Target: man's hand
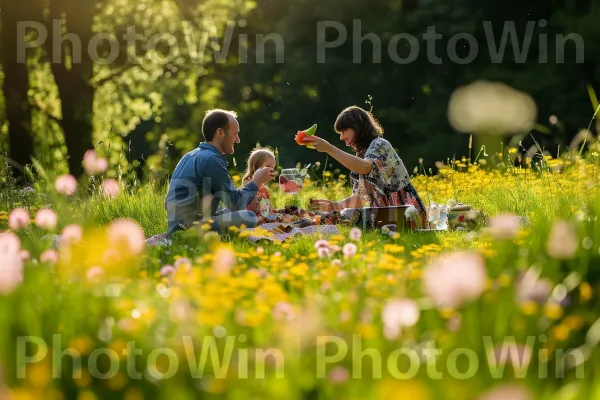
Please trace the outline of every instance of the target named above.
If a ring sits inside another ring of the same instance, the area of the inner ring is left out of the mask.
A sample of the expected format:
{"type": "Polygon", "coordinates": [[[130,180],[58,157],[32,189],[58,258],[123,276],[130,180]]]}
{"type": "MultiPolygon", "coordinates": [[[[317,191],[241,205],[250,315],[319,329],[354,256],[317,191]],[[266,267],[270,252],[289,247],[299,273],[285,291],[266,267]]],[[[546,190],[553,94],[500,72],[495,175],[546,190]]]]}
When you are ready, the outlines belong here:
{"type": "Polygon", "coordinates": [[[325,140],[317,136],[313,135],[310,136],[307,136],[301,141],[306,144],[314,146],[317,151],[322,152],[328,153],[335,147],[325,140]]]}
{"type": "Polygon", "coordinates": [[[252,181],[259,187],[267,183],[275,178],[277,174],[275,170],[272,168],[268,167],[264,167],[256,170],[253,176],[252,181]]]}

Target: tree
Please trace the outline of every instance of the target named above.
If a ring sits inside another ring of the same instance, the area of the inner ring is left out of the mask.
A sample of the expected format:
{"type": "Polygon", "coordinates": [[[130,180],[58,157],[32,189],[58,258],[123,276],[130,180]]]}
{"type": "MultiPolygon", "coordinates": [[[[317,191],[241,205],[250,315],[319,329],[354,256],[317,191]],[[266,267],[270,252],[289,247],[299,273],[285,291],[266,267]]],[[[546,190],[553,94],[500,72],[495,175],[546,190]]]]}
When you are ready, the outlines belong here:
{"type": "Polygon", "coordinates": [[[2,87],[5,99],[5,114],[8,124],[9,152],[10,162],[15,173],[31,162],[34,146],[33,134],[31,130],[32,113],[28,98],[29,84],[29,78],[27,66],[24,62],[19,62],[17,45],[20,41],[17,25],[19,21],[37,19],[41,4],[36,0],[26,0],[19,2],[5,0],[0,3],[1,34],[0,39],[0,61],[2,65],[4,76],[2,87]]]}

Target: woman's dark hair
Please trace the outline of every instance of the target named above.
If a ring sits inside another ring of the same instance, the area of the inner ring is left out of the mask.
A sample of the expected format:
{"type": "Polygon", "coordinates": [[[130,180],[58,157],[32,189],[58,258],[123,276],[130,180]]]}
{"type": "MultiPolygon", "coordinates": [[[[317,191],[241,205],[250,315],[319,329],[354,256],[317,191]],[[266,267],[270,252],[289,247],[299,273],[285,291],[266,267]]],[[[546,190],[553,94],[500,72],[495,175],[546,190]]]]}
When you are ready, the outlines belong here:
{"type": "Polygon", "coordinates": [[[338,116],[335,122],[334,127],[335,131],[339,133],[347,129],[353,129],[356,134],[353,141],[352,146],[357,153],[360,153],[366,150],[372,141],[376,138],[383,136],[383,129],[374,116],[369,112],[357,106],[350,106],[343,110],[338,116]]]}

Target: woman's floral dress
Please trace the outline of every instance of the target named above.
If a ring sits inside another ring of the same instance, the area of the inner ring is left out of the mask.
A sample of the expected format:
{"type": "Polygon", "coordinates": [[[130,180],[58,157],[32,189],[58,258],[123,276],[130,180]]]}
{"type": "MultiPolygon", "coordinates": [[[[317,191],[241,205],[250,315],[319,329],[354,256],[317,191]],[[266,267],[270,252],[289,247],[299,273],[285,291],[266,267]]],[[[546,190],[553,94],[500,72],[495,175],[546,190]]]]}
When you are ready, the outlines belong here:
{"type": "Polygon", "coordinates": [[[405,205],[413,205],[418,211],[423,226],[427,226],[427,215],[425,207],[410,179],[408,172],[399,156],[388,141],[382,138],[377,138],[372,141],[367,149],[356,154],[360,158],[373,161],[373,168],[368,174],[362,175],[355,172],[350,173],[354,194],[358,194],[364,202],[370,202],[370,207],[385,207],[405,205]]]}

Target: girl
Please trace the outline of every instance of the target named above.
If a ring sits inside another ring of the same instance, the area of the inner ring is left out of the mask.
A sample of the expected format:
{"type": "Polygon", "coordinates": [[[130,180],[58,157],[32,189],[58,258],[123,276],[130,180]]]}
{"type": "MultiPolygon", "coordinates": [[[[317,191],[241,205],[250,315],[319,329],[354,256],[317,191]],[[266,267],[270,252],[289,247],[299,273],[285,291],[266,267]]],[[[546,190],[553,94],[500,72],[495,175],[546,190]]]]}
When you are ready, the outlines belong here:
{"type": "MultiPolygon", "coordinates": [[[[265,185],[261,185],[254,199],[247,205],[246,209],[255,213],[259,219],[257,225],[272,222],[290,223],[295,222],[301,226],[308,226],[318,224],[335,224],[338,220],[339,216],[338,212],[323,213],[317,212],[311,212],[291,206],[278,210],[274,209],[271,202],[269,188],[265,185]]],[[[274,153],[269,147],[257,147],[250,154],[247,164],[247,169],[242,179],[242,186],[246,185],[252,178],[255,171],[262,167],[266,167],[275,168],[276,160],[274,153]]]]}

